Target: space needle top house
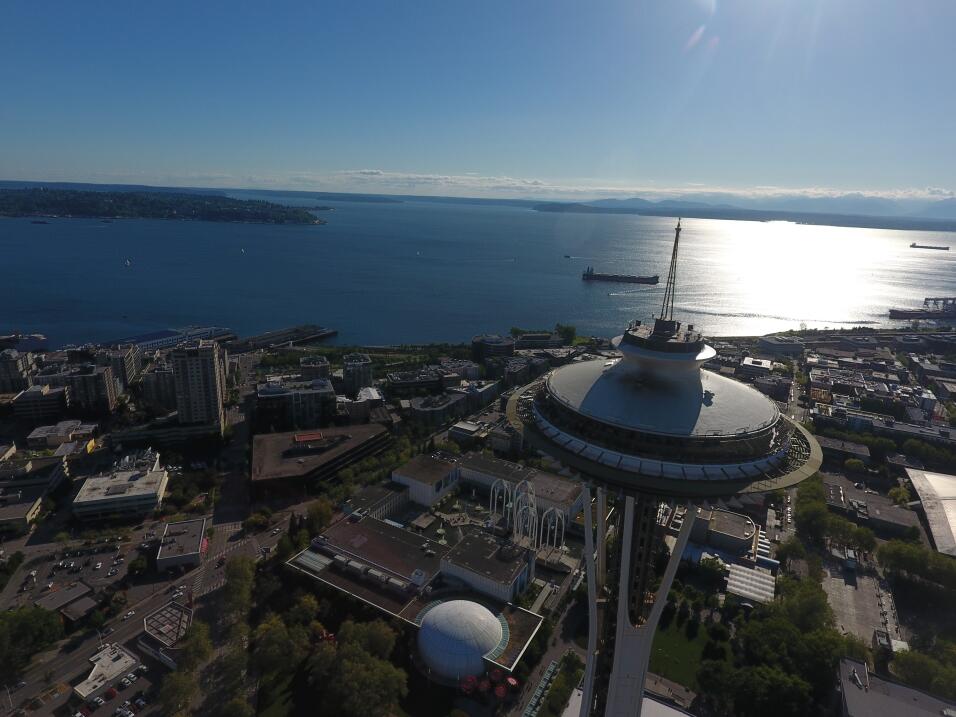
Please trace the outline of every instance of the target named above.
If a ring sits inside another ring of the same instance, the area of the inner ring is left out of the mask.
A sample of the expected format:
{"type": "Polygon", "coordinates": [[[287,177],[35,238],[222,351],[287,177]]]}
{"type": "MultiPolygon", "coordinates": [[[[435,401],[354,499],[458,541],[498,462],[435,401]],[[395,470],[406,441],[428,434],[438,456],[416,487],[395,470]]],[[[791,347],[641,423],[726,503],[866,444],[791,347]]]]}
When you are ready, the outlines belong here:
{"type": "MultiPolygon", "coordinates": [[[[685,327],[673,317],[681,226],[678,220],[661,313],[650,325],[635,320],[613,343],[623,357],[570,363],[515,392],[508,405],[509,418],[528,446],[548,454],[579,473],[587,484],[586,504],[590,506],[590,487],[597,488],[597,555],[590,544],[587,550],[591,622],[582,716],[597,710],[611,716],[639,714],[653,635],[666,597],[697,512],[688,510],[675,547],[655,593],[651,591],[655,558],[661,546],[657,519],[663,503],[709,503],[744,493],[769,491],[793,485],[815,473],[823,459],[817,442],[805,429],[780,413],[775,403],[751,387],[702,368],[716,353],[692,324],[685,327]],[[605,580],[606,493],[609,489],[618,495],[623,508],[617,616],[613,647],[608,639],[604,652],[613,651],[613,660],[597,659],[597,596],[605,580]],[[612,665],[609,672],[596,677],[597,663],[612,665]],[[595,680],[608,683],[595,690],[595,680]]],[[[587,539],[591,540],[591,510],[585,510],[587,539]]]]}

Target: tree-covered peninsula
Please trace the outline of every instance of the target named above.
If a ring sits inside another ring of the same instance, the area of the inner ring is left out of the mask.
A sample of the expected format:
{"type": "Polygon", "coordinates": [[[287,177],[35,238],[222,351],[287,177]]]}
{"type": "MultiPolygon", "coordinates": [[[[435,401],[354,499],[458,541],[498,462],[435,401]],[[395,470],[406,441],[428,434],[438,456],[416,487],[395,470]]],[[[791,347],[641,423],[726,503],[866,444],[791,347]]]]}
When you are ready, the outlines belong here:
{"type": "Polygon", "coordinates": [[[325,222],[304,209],[256,200],[242,200],[214,194],[159,192],[77,191],[41,188],[0,190],[0,216],[15,217],[70,217],[112,219],[119,218],[143,218],[279,224],[321,224],[325,222]]]}

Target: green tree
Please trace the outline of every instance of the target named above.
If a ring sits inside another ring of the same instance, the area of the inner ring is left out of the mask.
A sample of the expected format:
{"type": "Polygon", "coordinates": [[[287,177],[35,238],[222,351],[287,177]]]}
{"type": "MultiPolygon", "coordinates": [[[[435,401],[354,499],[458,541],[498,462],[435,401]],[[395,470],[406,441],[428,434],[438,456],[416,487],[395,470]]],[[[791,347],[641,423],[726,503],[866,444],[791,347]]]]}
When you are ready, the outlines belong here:
{"type": "Polygon", "coordinates": [[[167,674],[162,681],[158,697],[158,701],[161,708],[161,713],[170,717],[182,717],[188,714],[190,703],[198,693],[198,682],[195,673],[175,671],[167,674]]]}
{"type": "Polygon", "coordinates": [[[356,645],[373,656],[382,659],[388,659],[394,648],[397,635],[383,620],[378,619],[371,622],[359,623],[347,621],[340,626],[337,637],[341,644],[352,644],[356,645]]]}
{"type": "Polygon", "coordinates": [[[257,668],[264,673],[283,673],[295,667],[304,657],[308,642],[307,633],[300,627],[290,629],[276,614],[269,614],[257,627],[254,633],[252,658],[257,668]]]}
{"type": "Polygon", "coordinates": [[[331,682],[329,689],[334,704],[338,704],[341,713],[349,717],[364,717],[384,714],[403,697],[407,694],[407,678],[405,672],[385,660],[374,657],[354,644],[339,646],[339,664],[335,679],[331,682]]]}
{"type": "Polygon", "coordinates": [[[847,473],[858,474],[865,472],[866,467],[862,460],[854,458],[849,458],[844,461],[844,468],[847,473]]]}
{"type": "Polygon", "coordinates": [[[907,486],[897,486],[888,490],[888,497],[894,501],[898,505],[905,505],[911,501],[911,496],[907,486]]]}
{"type": "Polygon", "coordinates": [[[145,556],[140,555],[129,563],[128,568],[129,574],[136,576],[144,574],[149,566],[145,556]]]}
{"type": "Polygon", "coordinates": [[[782,565],[787,566],[790,561],[796,559],[798,560],[806,557],[806,551],[803,545],[797,537],[791,536],[781,543],[776,552],[776,558],[782,565]]]}
{"type": "Polygon", "coordinates": [[[178,668],[190,672],[195,670],[212,656],[213,648],[209,627],[205,622],[195,620],[189,627],[180,646],[180,652],[178,660],[178,668]]]}
{"type": "Polygon", "coordinates": [[[331,502],[326,498],[321,498],[312,503],[308,509],[306,519],[306,527],[311,537],[316,536],[326,529],[330,523],[333,513],[333,507],[331,502]]]}
{"type": "Polygon", "coordinates": [[[336,647],[333,643],[326,641],[317,643],[312,653],[309,657],[306,663],[306,669],[310,682],[316,685],[322,685],[326,684],[336,665],[337,653],[336,647]]]}
{"type": "Polygon", "coordinates": [[[309,625],[316,619],[319,613],[319,605],[317,599],[311,593],[305,593],[299,597],[295,604],[285,615],[285,621],[289,624],[309,625]]]}
{"type": "Polygon", "coordinates": [[[779,717],[801,717],[810,713],[811,698],[809,685],[802,679],[778,669],[765,666],[743,668],[737,674],[738,681],[734,703],[735,714],[741,717],[764,717],[769,714],[779,717]]]}
{"type": "Polygon", "coordinates": [[[798,534],[806,541],[816,544],[822,544],[828,531],[829,523],[829,514],[825,502],[819,501],[798,503],[795,512],[795,521],[798,534]]]}
{"type": "Polygon", "coordinates": [[[38,607],[22,607],[17,609],[0,612],[0,675],[15,675],[28,665],[32,657],[62,637],[63,627],[58,614],[38,607]]]}
{"type": "Polygon", "coordinates": [[[228,701],[222,708],[222,715],[230,717],[255,717],[255,711],[246,699],[237,696],[228,701]]]}

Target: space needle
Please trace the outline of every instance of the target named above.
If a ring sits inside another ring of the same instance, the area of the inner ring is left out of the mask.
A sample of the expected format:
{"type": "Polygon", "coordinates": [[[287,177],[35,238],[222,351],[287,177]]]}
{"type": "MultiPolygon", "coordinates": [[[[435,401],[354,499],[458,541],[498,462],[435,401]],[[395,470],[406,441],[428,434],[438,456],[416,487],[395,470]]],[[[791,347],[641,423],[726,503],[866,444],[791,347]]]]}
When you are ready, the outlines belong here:
{"type": "Polygon", "coordinates": [[[774,402],[746,384],[702,368],[717,352],[692,325],[683,326],[674,316],[681,225],[678,219],[664,295],[659,315],[651,323],[633,322],[612,342],[622,357],[575,362],[561,367],[515,392],[507,405],[510,423],[521,432],[526,445],[550,456],[580,475],[585,484],[586,559],[589,602],[589,639],[581,717],[598,713],[611,717],[639,715],[652,643],[663,605],[695,520],[697,506],[721,502],[745,493],[761,493],[795,485],[817,471],[823,458],[813,435],[781,413],[774,402]],[[614,634],[598,649],[598,602],[607,581],[607,493],[617,496],[620,555],[617,595],[609,595],[605,615],[616,613],[614,634]],[[666,505],[688,507],[663,575],[653,568],[664,546],[658,521],[666,505]],[[595,543],[591,503],[592,488],[597,493],[597,534],[595,543]]]}

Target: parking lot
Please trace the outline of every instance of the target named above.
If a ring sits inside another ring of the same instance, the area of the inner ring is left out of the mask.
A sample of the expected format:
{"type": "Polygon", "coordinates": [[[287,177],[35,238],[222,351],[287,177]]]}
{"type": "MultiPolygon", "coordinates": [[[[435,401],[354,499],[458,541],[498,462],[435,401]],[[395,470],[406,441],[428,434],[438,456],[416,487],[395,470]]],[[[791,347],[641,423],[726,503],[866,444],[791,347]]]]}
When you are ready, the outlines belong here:
{"type": "Polygon", "coordinates": [[[20,572],[20,584],[7,607],[30,605],[39,599],[81,581],[98,591],[112,583],[122,580],[126,574],[128,562],[138,556],[137,550],[109,541],[92,546],[69,548],[48,554],[45,559],[20,572]]]}

